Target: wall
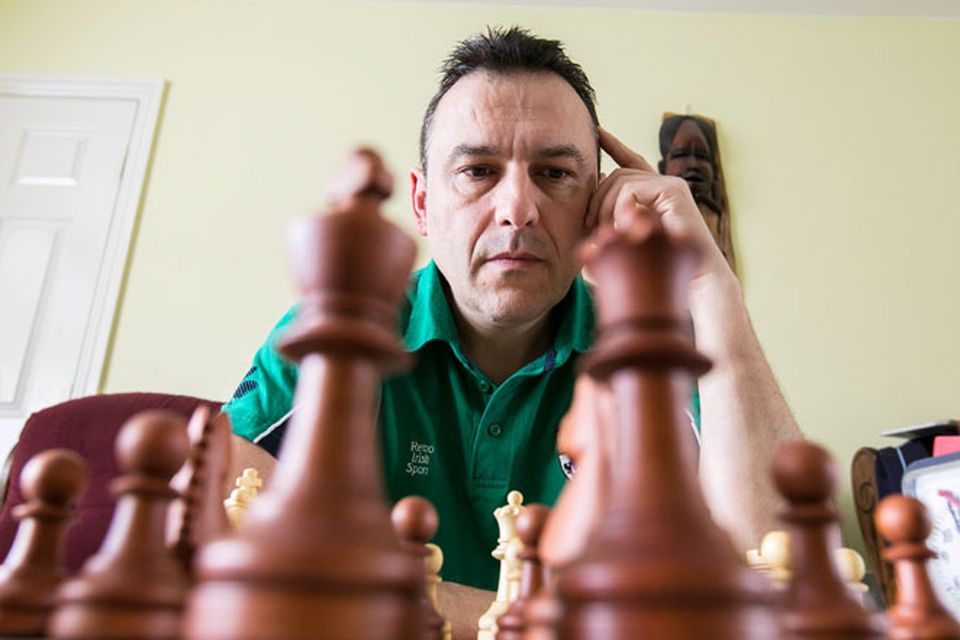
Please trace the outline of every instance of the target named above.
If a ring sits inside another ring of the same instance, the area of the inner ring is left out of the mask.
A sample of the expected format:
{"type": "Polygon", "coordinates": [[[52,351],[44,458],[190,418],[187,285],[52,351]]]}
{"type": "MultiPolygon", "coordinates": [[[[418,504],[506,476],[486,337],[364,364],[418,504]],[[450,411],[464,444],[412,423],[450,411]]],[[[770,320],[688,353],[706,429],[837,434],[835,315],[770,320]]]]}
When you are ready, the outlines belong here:
{"type": "Polygon", "coordinates": [[[377,145],[396,169],[399,187],[389,212],[411,229],[405,171],[415,163],[418,120],[436,82],[435,71],[452,42],[489,24],[521,24],[563,41],[591,75],[600,97],[599,114],[607,127],[653,159],[660,112],[692,110],[717,119],[745,289],[759,335],[804,429],[846,461],[860,445],[885,443],[875,434],[884,428],[959,415],[960,298],[955,291],[960,216],[955,204],[960,164],[960,21],[719,16],[563,9],[518,9],[471,5],[223,0],[0,0],[0,72],[66,75],[164,77],[169,87],[104,381],[103,390],[168,390],[226,399],[269,327],[294,298],[281,238],[289,217],[322,205],[324,177],[358,141],[377,145]]]}

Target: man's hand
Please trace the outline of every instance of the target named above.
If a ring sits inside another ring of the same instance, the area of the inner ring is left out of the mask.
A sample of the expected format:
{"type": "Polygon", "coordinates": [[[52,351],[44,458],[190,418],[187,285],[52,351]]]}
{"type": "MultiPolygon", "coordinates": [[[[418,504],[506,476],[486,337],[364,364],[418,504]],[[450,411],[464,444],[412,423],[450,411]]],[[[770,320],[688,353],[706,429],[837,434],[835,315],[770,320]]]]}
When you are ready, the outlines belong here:
{"type": "Polygon", "coordinates": [[[676,239],[693,243],[705,254],[698,275],[719,271],[729,277],[733,276],[712,237],[686,182],[682,178],[661,175],[640,155],[603,128],[598,128],[600,147],[617,163],[618,168],[602,179],[590,202],[586,222],[589,227],[612,222],[616,228],[628,228],[639,215],[654,215],[659,219],[668,235],[676,239]]]}

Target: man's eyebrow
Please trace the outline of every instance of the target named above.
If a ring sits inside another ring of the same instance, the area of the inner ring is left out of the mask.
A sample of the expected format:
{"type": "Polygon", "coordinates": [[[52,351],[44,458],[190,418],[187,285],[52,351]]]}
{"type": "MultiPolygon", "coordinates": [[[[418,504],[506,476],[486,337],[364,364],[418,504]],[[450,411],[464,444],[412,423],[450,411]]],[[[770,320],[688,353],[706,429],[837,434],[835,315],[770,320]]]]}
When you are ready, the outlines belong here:
{"type": "Polygon", "coordinates": [[[538,150],[535,155],[540,158],[570,158],[581,164],[585,164],[586,160],[583,154],[576,146],[567,144],[562,144],[543,148],[538,150]]]}
{"type": "Polygon", "coordinates": [[[447,164],[448,166],[465,156],[488,156],[497,155],[501,149],[492,145],[474,144],[463,143],[456,146],[451,152],[448,157],[447,164]]]}

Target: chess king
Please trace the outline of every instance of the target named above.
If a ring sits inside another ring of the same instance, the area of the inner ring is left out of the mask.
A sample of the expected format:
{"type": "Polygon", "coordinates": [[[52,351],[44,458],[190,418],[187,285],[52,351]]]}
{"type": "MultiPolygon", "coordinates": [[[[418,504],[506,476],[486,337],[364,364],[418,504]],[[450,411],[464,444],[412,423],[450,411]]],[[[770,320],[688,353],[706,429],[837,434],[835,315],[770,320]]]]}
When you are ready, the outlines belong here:
{"type": "MultiPolygon", "coordinates": [[[[429,103],[421,126],[420,166],[409,173],[412,213],[433,259],[412,276],[398,326],[406,347],[416,358],[412,370],[382,382],[379,404],[379,436],[388,495],[393,502],[411,493],[429,498],[440,514],[436,541],[446,553],[440,599],[459,637],[476,633],[476,620],[492,601],[499,570],[490,552],[498,537],[492,514],[512,488],[521,490],[529,503],[553,504],[567,479],[557,451],[558,424],[572,402],[577,359],[592,345],[594,320],[590,288],[581,277],[576,248],[604,221],[625,228],[641,209],[660,217],[667,233],[694,241],[705,255],[691,286],[689,301],[698,350],[712,359],[716,366],[700,380],[691,407],[696,418],[700,480],[712,513],[741,550],[757,546],[761,533],[774,528],[775,497],[767,472],[773,450],[800,434],[752,329],[738,281],[712,238],[685,181],[656,173],[645,160],[598,124],[593,91],[583,70],[566,56],[561,44],[513,28],[495,29],[460,42],[447,59],[438,91],[429,103]],[[601,150],[618,166],[608,174],[600,173],[601,150]]],[[[279,354],[275,345],[295,313],[295,307],[274,327],[224,411],[233,423],[236,470],[254,466],[268,476],[291,414],[298,369],[279,354]]],[[[589,456],[590,437],[579,438],[580,454],[589,456]]],[[[604,387],[590,384],[582,393],[604,395],[604,387]]]]}

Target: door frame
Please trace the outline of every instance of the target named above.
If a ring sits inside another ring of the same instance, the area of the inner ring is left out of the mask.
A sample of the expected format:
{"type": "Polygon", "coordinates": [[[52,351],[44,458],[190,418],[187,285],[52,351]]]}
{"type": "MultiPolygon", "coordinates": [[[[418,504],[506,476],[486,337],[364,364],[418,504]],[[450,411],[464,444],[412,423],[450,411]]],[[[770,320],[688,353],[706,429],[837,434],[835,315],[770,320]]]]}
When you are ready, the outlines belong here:
{"type": "Polygon", "coordinates": [[[116,199],[113,204],[107,239],[91,306],[91,319],[83,338],[78,365],[70,391],[70,399],[99,393],[106,355],[111,339],[114,323],[119,311],[117,305],[126,270],[133,230],[143,201],[143,187],[151,160],[158,123],[166,88],[165,79],[70,77],[0,74],[0,95],[40,97],[87,98],[134,101],[136,106],[132,132],[122,166],[116,199]]]}

